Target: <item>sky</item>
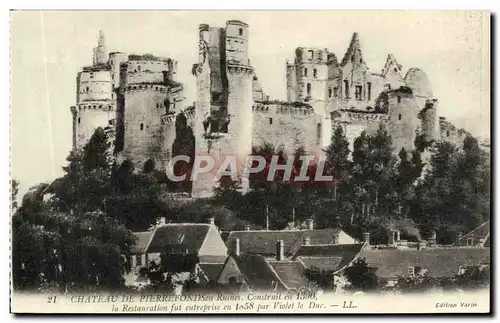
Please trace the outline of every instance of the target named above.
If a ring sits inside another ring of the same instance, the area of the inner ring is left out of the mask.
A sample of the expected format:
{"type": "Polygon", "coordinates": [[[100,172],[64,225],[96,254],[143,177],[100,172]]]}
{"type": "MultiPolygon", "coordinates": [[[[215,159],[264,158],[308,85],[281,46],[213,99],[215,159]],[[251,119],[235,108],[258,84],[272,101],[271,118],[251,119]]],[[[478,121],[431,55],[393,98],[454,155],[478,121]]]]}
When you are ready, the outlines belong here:
{"type": "Polygon", "coordinates": [[[403,65],[403,74],[414,66],[425,70],[432,85],[435,97],[439,100],[438,113],[477,136],[490,138],[490,103],[489,16],[479,11],[231,11],[195,11],[191,12],[173,11],[82,11],[48,12],[25,11],[11,12],[11,176],[20,182],[20,195],[24,194],[28,188],[41,182],[49,182],[62,174],[72,142],[72,123],[70,106],[75,104],[76,76],[81,67],[92,64],[92,50],[96,45],[100,28],[105,33],[107,50],[141,54],[150,53],[175,59],[178,63],[178,80],[184,84],[186,101],[190,103],[195,100],[195,79],[191,72],[191,65],[197,62],[198,24],[205,23],[215,26],[224,26],[227,20],[238,19],[249,23],[249,58],[266,93],[277,99],[286,99],[285,61],[293,59],[294,49],[301,46],[327,48],[341,60],[348,46],[353,32],[359,33],[364,58],[371,72],[380,72],[389,53],[393,54],[399,63],[403,65]]]}

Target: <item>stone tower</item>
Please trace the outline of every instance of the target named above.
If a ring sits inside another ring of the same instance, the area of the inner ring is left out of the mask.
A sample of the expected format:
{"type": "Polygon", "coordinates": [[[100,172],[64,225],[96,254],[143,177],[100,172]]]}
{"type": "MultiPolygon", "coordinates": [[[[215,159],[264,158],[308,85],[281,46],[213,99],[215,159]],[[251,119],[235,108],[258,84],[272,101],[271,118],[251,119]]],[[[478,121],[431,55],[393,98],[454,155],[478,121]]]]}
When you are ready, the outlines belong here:
{"type": "Polygon", "coordinates": [[[252,89],[254,72],[248,61],[248,24],[237,20],[231,20],[226,23],[226,28],[216,27],[211,27],[205,24],[199,25],[199,62],[193,66],[193,72],[197,77],[196,121],[194,132],[196,140],[196,156],[210,156],[215,162],[214,171],[199,176],[193,183],[193,197],[200,197],[213,195],[213,189],[217,184],[215,173],[221,163],[229,156],[235,156],[238,176],[244,192],[248,187],[248,183],[241,178],[246,157],[251,153],[252,141],[252,127],[253,121],[252,110],[253,96],[252,89]]]}
{"type": "Polygon", "coordinates": [[[414,150],[414,142],[416,137],[417,131],[420,131],[421,122],[418,118],[419,106],[411,88],[407,87],[401,87],[397,89],[387,91],[388,99],[388,109],[389,117],[388,130],[391,135],[393,140],[394,152],[397,154],[403,147],[408,152],[414,150]]]}
{"type": "Polygon", "coordinates": [[[100,127],[104,128],[109,127],[114,127],[116,117],[115,102],[113,99],[113,87],[111,73],[107,64],[106,53],[104,45],[104,35],[101,30],[99,37],[98,47],[94,48],[93,59],[94,64],[83,68],[77,75],[76,105],[71,107],[73,119],[73,148],[76,149],[83,147],[88,141],[93,134],[96,128],[100,127]]]}

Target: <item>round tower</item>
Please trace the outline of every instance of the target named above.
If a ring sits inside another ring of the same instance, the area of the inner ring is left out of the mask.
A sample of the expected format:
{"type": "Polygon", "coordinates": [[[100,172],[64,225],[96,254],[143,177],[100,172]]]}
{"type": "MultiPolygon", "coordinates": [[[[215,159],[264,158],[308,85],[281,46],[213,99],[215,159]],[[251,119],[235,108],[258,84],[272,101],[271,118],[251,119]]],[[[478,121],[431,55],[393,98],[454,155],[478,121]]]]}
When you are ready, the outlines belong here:
{"type": "Polygon", "coordinates": [[[418,103],[413,94],[413,91],[408,87],[401,87],[398,89],[392,90],[387,92],[388,98],[388,107],[389,119],[388,130],[392,137],[392,141],[396,154],[403,148],[407,151],[412,151],[414,148],[414,143],[417,131],[419,130],[420,124],[418,117],[419,108],[418,103]]]}
{"type": "Polygon", "coordinates": [[[437,103],[438,105],[437,99],[426,100],[425,108],[421,110],[420,114],[421,120],[422,133],[423,133],[425,141],[428,142],[439,140],[440,138],[437,116],[437,103]]]}
{"type": "Polygon", "coordinates": [[[78,74],[77,79],[77,104],[72,108],[73,122],[73,147],[78,149],[84,146],[93,134],[96,128],[101,127],[114,126],[116,117],[116,111],[113,96],[111,75],[109,70],[103,70],[92,67],[88,67],[78,74]]]}
{"type": "Polygon", "coordinates": [[[231,20],[226,22],[226,28],[225,32],[226,36],[226,40],[225,44],[226,48],[227,62],[233,64],[249,65],[248,54],[248,39],[249,33],[248,28],[248,24],[238,20],[231,20]]]}

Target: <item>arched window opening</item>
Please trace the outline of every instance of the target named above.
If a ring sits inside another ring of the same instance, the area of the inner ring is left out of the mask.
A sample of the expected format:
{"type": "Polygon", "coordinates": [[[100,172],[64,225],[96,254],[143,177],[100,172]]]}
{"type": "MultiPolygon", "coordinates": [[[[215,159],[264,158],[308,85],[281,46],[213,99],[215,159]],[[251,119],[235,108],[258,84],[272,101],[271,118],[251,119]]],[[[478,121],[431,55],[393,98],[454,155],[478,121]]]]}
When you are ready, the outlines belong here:
{"type": "Polygon", "coordinates": [[[308,74],[308,69],[306,68],[304,68],[304,76],[306,76],[307,78],[308,74]]]}
{"type": "Polygon", "coordinates": [[[307,95],[310,96],[311,94],[311,84],[309,83],[307,83],[307,95]]]}
{"type": "Polygon", "coordinates": [[[143,168],[143,172],[147,174],[148,173],[150,173],[154,170],[155,166],[153,160],[150,159],[146,161],[143,168]]]}
{"type": "Polygon", "coordinates": [[[402,115],[400,113],[398,116],[398,120],[401,120],[402,119],[402,115]]]}

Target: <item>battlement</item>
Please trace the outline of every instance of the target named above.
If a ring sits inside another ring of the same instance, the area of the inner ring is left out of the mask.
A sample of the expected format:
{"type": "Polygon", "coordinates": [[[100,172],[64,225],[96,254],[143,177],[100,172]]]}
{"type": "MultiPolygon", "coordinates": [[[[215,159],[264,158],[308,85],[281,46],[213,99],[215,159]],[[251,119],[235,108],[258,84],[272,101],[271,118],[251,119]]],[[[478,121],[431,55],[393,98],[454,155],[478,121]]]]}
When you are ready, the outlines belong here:
{"type": "Polygon", "coordinates": [[[260,113],[267,114],[265,113],[276,114],[287,115],[299,117],[302,116],[310,116],[314,114],[313,108],[309,105],[303,103],[297,102],[266,101],[255,101],[252,107],[252,111],[255,113],[260,113]]]}
{"type": "Polygon", "coordinates": [[[167,125],[174,124],[175,122],[176,117],[174,113],[168,113],[161,115],[161,125],[167,125]]]}
{"type": "Polygon", "coordinates": [[[83,72],[95,72],[106,71],[110,71],[111,69],[111,67],[107,64],[96,64],[98,65],[88,66],[84,66],[82,69],[83,72]]]}
{"type": "Polygon", "coordinates": [[[163,83],[134,83],[128,85],[124,87],[124,91],[126,92],[137,91],[156,91],[164,93],[169,91],[169,85],[167,85],[163,83]]]}
{"type": "Polygon", "coordinates": [[[252,69],[254,68],[248,65],[239,64],[235,61],[230,60],[230,58],[228,58],[227,65],[227,69],[230,74],[243,74],[252,75],[254,70],[252,69]]]}
{"type": "Polygon", "coordinates": [[[295,63],[303,63],[326,64],[328,61],[328,55],[329,53],[327,49],[318,48],[304,47],[298,47],[295,51],[295,63]]]}
{"type": "Polygon", "coordinates": [[[165,57],[155,56],[151,54],[129,54],[128,59],[130,61],[152,61],[170,63],[174,62],[174,60],[170,58],[165,57]]]}
{"type": "Polygon", "coordinates": [[[114,107],[115,106],[109,103],[104,103],[98,104],[92,103],[94,104],[88,103],[90,104],[80,104],[76,107],[71,107],[71,108],[73,112],[73,108],[75,108],[75,112],[77,108],[79,110],[77,111],[88,110],[96,110],[111,111],[115,111],[114,107]]]}
{"type": "Polygon", "coordinates": [[[363,124],[369,122],[374,122],[376,123],[381,122],[385,122],[390,120],[390,115],[383,113],[373,112],[362,110],[353,110],[342,109],[331,112],[331,119],[338,122],[350,124],[363,124]]]}

